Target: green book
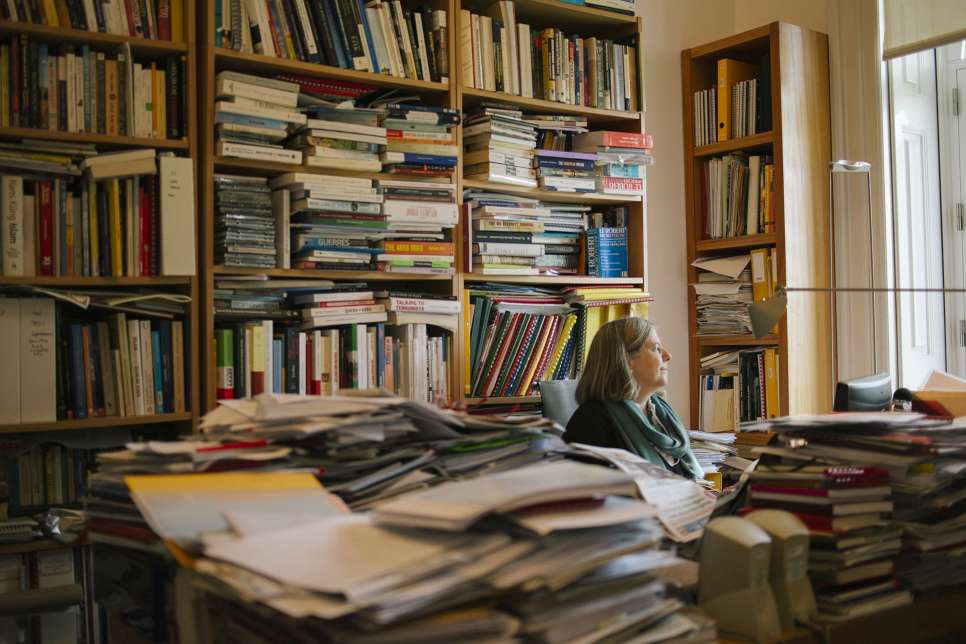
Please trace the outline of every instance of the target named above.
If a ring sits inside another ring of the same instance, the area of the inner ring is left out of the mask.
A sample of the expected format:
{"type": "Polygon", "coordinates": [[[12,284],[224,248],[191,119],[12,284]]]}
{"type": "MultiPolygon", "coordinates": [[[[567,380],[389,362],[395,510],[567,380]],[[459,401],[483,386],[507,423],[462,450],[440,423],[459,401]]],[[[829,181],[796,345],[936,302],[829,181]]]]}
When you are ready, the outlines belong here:
{"type": "Polygon", "coordinates": [[[234,339],[232,329],[228,328],[216,329],[216,356],[217,376],[216,395],[218,400],[234,398],[234,339]]]}

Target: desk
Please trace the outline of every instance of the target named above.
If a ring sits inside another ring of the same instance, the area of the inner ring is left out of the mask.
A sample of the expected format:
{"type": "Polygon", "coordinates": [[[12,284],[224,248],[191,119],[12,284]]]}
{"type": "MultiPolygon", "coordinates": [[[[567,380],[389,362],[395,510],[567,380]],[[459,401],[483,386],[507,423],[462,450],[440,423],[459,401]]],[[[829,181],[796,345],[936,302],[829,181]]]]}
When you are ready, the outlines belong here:
{"type": "MultiPolygon", "coordinates": [[[[922,642],[926,641],[956,643],[966,641],[966,584],[930,592],[919,598],[911,605],[877,613],[845,622],[832,624],[815,624],[810,627],[814,630],[799,628],[787,634],[775,643],[792,644],[890,644],[922,642]]],[[[746,644],[750,640],[722,637],[718,640],[723,644],[746,644]]]]}

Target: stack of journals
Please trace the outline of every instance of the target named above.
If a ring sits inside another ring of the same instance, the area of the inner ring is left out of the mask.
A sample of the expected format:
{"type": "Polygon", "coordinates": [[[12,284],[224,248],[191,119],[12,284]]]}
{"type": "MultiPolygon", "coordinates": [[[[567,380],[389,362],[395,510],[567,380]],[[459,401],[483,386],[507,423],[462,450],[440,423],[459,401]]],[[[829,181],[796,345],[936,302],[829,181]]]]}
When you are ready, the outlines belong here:
{"type": "Polygon", "coordinates": [[[482,105],[465,115],[463,134],[463,144],[464,148],[463,169],[464,178],[479,179],[528,187],[537,187],[532,168],[534,151],[536,147],[537,135],[534,127],[523,119],[523,113],[518,109],[501,105],[482,105]]]}
{"type": "Polygon", "coordinates": [[[772,127],[770,59],[768,54],[764,54],[757,64],[726,58],[716,61],[716,83],[712,88],[695,92],[694,103],[695,145],[700,146],[769,131],[772,127]]]}
{"type": "Polygon", "coordinates": [[[537,147],[533,162],[540,188],[551,190],[558,190],[570,192],[593,192],[596,188],[594,180],[597,154],[573,152],[574,136],[587,132],[587,119],[558,115],[532,115],[524,118],[537,129],[537,147]]]}
{"type": "Polygon", "coordinates": [[[653,163],[651,153],[653,142],[651,135],[631,132],[597,131],[574,136],[574,151],[595,154],[597,166],[596,171],[596,191],[603,194],[644,195],[644,166],[653,163]]]}
{"type": "MultiPolygon", "coordinates": [[[[271,280],[262,274],[252,276],[232,276],[215,280],[214,297],[215,315],[221,318],[245,318],[255,316],[280,320],[296,319],[288,303],[288,294],[304,291],[320,290],[333,287],[335,283],[325,280],[312,279],[302,280],[271,280]]],[[[348,288],[366,286],[363,284],[342,283],[341,286],[348,288]]]]}
{"type": "MultiPolygon", "coordinates": [[[[183,321],[172,317],[184,311],[179,304],[141,300],[135,306],[121,305],[125,311],[144,311],[144,315],[120,313],[95,315],[49,298],[8,298],[1,299],[0,352],[11,360],[3,375],[5,384],[0,393],[0,423],[27,423],[109,416],[149,415],[185,411],[185,334],[183,321]]],[[[112,300],[131,293],[110,293],[94,302],[113,309],[112,300]]]]}
{"type": "Polygon", "coordinates": [[[624,111],[639,109],[637,47],[602,38],[565,34],[557,28],[532,29],[529,25],[517,22],[513,1],[503,0],[492,5],[481,15],[461,9],[459,42],[463,81],[468,87],[572,104],[624,111]]]}
{"type": "Polygon", "coordinates": [[[697,331],[699,335],[722,335],[743,334],[751,331],[751,323],[747,305],[754,301],[753,272],[749,266],[752,262],[750,254],[741,256],[701,258],[691,263],[699,270],[697,283],[691,284],[695,291],[697,331]]]}
{"type": "MultiPolygon", "coordinates": [[[[19,144],[0,144],[0,167],[9,166],[18,174],[0,174],[0,213],[3,229],[2,238],[3,275],[114,276],[149,276],[161,273],[161,258],[161,232],[163,221],[173,215],[162,197],[155,150],[148,149],[98,155],[92,146],[36,142],[26,142],[19,144]]],[[[161,165],[183,160],[164,157],[161,165]]]]}
{"type": "Polygon", "coordinates": [[[111,0],[96,8],[85,4],[77,11],[43,3],[38,4],[26,3],[6,4],[0,7],[0,15],[6,20],[109,34],[179,42],[184,40],[183,16],[177,11],[171,11],[170,5],[163,0],[147,0],[140,4],[131,0],[111,0]]]}
{"type": "Polygon", "coordinates": [[[448,56],[447,11],[428,8],[404,9],[399,0],[373,0],[364,4],[299,0],[283,3],[266,0],[252,0],[245,2],[232,2],[217,6],[213,28],[216,47],[224,47],[238,51],[390,75],[402,78],[448,83],[448,56]]]}
{"type": "Polygon", "coordinates": [[[311,116],[302,127],[290,127],[291,136],[286,143],[286,148],[298,150],[301,156],[297,163],[303,162],[307,166],[367,172],[379,172],[382,167],[379,154],[386,144],[386,129],[379,125],[379,111],[363,108],[343,108],[313,107],[306,109],[311,116]]]}
{"type": "Polygon", "coordinates": [[[389,104],[381,116],[381,124],[385,128],[388,142],[381,156],[384,171],[391,173],[446,177],[453,177],[457,163],[458,153],[453,128],[460,123],[460,115],[458,110],[437,107],[402,104],[389,104]]]}
{"type": "Polygon", "coordinates": [[[298,110],[299,94],[299,84],[228,71],[222,71],[216,77],[215,90],[218,100],[215,104],[215,116],[217,143],[216,154],[225,157],[234,157],[291,164],[302,164],[302,156],[299,151],[285,149],[282,143],[292,131],[306,124],[308,118],[298,110]]]}
{"type": "Polygon", "coordinates": [[[432,325],[452,331],[456,331],[457,317],[460,311],[460,305],[456,296],[410,291],[391,290],[375,292],[376,301],[384,306],[388,314],[388,322],[395,325],[410,324],[425,324],[432,325]]]}
{"type": "Polygon", "coordinates": [[[215,261],[222,265],[231,266],[271,268],[276,267],[276,223],[273,217],[271,193],[267,178],[232,175],[215,175],[215,261]]]}
{"type": "Polygon", "coordinates": [[[587,226],[584,214],[590,207],[561,204],[542,204],[534,199],[507,194],[492,193],[469,190],[464,193],[464,216],[467,222],[464,230],[473,272],[492,275],[525,275],[577,273],[578,267],[579,238],[587,226]]]}
{"type": "Polygon", "coordinates": [[[303,330],[339,326],[347,324],[363,324],[387,321],[386,309],[384,305],[376,303],[371,290],[347,289],[340,285],[322,292],[297,294],[292,297],[292,304],[300,310],[303,330]]]}
{"type": "Polygon", "coordinates": [[[733,237],[774,232],[775,218],[775,205],[773,195],[774,165],[771,156],[749,155],[741,153],[711,159],[702,165],[703,206],[705,214],[707,238],[733,237]]]}
{"type": "Polygon", "coordinates": [[[736,431],[741,423],[753,422],[779,416],[779,356],[774,348],[712,353],[701,359],[701,369],[712,371],[699,376],[699,408],[700,428],[704,431],[736,431]]]}
{"type": "Polygon", "coordinates": [[[151,138],[181,139],[186,135],[187,110],[185,85],[186,73],[186,56],[169,56],[144,64],[134,62],[129,46],[125,43],[116,54],[92,50],[88,45],[76,46],[66,43],[51,45],[20,35],[0,42],[0,126],[151,138]]]}

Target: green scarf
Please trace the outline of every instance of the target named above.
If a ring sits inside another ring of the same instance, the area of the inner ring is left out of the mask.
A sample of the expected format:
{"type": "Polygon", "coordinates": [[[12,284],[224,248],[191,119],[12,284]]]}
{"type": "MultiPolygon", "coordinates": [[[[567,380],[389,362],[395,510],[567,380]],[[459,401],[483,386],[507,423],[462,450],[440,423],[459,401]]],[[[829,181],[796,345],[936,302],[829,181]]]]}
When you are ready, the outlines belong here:
{"type": "Polygon", "coordinates": [[[688,434],[678,416],[670,405],[661,396],[653,395],[649,400],[654,405],[656,424],[647,418],[641,408],[635,401],[603,401],[607,415],[624,443],[624,448],[657,465],[664,466],[676,473],[691,479],[702,478],[704,474],[691,448],[688,434]]]}

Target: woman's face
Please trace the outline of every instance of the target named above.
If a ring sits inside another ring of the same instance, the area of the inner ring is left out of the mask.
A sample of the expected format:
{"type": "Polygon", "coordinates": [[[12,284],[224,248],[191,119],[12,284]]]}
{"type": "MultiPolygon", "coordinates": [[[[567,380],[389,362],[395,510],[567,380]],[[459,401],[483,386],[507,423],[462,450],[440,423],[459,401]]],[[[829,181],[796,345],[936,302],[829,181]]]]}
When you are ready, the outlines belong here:
{"type": "Polygon", "coordinates": [[[656,331],[652,330],[649,337],[643,346],[636,352],[629,356],[629,362],[632,373],[642,393],[647,396],[666,386],[668,382],[668,364],[671,359],[671,354],[663,348],[656,331]]]}

